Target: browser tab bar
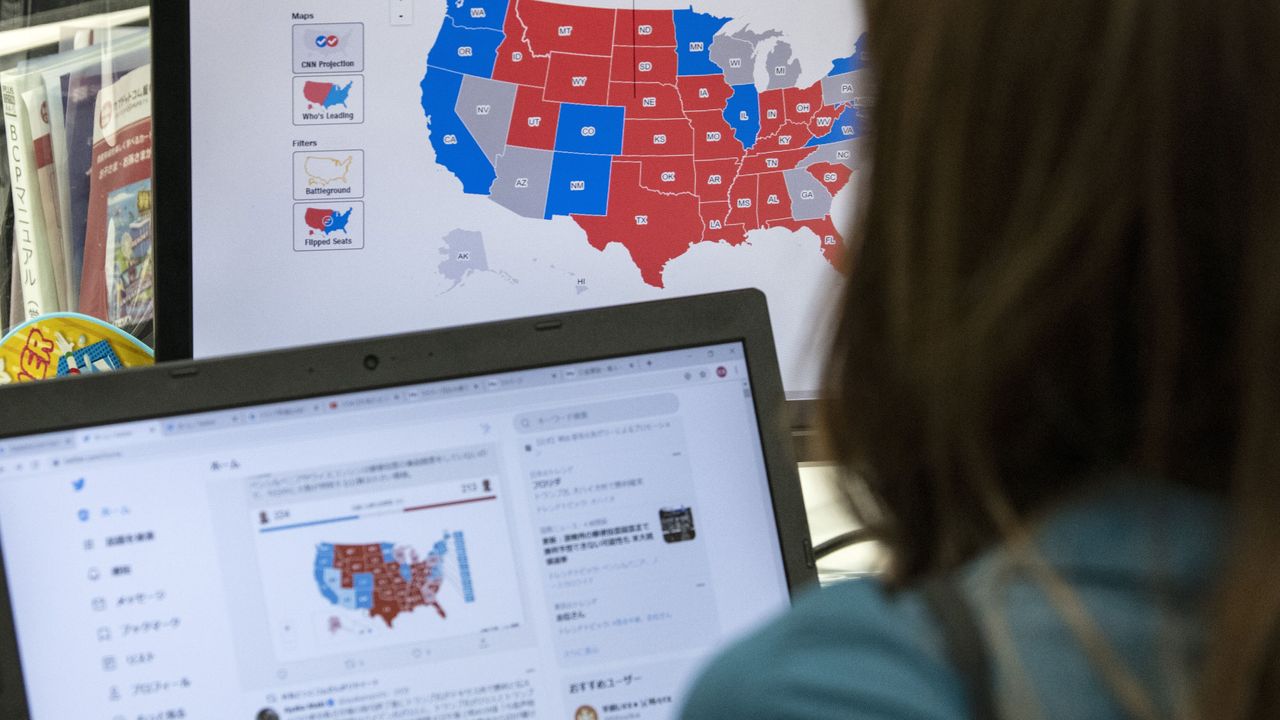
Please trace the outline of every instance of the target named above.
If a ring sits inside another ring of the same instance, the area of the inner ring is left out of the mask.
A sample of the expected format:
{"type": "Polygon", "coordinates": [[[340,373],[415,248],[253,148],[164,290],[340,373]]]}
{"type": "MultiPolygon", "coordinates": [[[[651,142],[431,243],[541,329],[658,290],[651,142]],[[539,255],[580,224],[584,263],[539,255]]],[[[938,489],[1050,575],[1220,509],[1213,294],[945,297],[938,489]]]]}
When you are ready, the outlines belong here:
{"type": "Polygon", "coordinates": [[[83,431],[80,438],[82,446],[86,448],[97,447],[111,447],[151,440],[157,437],[160,433],[161,423],[157,421],[148,421],[100,429],[95,429],[83,431]]]}
{"type": "Polygon", "coordinates": [[[59,451],[73,448],[75,444],[75,436],[71,433],[64,433],[58,435],[19,439],[0,444],[0,458],[13,457],[59,451]]]}
{"type": "Polygon", "coordinates": [[[304,402],[264,408],[256,413],[248,413],[246,419],[250,422],[265,422],[295,420],[323,413],[323,404],[316,402],[304,402]]]}
{"type": "Polygon", "coordinates": [[[162,432],[164,436],[170,436],[210,431],[225,428],[240,420],[239,415],[229,415],[222,413],[209,413],[211,414],[181,417],[168,420],[163,423],[162,432]]]}

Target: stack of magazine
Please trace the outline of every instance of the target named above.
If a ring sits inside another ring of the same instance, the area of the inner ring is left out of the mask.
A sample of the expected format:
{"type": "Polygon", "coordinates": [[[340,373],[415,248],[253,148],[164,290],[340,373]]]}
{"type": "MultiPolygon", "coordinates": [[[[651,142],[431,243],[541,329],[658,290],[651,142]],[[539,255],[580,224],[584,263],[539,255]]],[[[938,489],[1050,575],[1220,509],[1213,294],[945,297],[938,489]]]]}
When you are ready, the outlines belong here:
{"type": "Polygon", "coordinates": [[[0,249],[0,273],[8,300],[0,311],[0,325],[6,330],[35,317],[55,312],[80,312],[106,321],[150,342],[153,322],[151,73],[149,39],[146,29],[115,29],[107,42],[75,41],[56,54],[22,63],[0,74],[0,97],[3,107],[13,221],[12,231],[0,249]]]}

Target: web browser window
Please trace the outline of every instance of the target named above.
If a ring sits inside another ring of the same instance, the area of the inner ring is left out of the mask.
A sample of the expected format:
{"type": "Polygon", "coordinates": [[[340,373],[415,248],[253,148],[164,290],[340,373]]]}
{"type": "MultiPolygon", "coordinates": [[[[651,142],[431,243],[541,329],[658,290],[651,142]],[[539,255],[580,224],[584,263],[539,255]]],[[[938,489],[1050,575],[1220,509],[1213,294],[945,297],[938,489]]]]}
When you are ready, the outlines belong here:
{"type": "Polygon", "coordinates": [[[693,0],[370,0],[190,2],[194,353],[204,357],[751,287],[768,294],[786,390],[792,399],[815,395],[826,314],[844,263],[869,92],[858,4],[844,0],[693,0]]]}
{"type": "Polygon", "coordinates": [[[665,718],[673,715],[694,672],[727,639],[786,607],[788,591],[742,345],[729,344],[98,427],[0,442],[0,541],[33,719],[85,717],[325,720],[344,718],[665,718]]]}

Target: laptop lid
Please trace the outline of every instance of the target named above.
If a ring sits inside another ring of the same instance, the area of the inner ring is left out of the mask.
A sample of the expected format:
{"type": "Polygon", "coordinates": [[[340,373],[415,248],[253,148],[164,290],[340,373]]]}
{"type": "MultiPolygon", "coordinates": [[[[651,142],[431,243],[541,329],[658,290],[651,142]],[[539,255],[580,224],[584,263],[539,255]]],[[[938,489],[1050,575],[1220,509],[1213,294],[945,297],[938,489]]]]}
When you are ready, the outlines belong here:
{"type": "Polygon", "coordinates": [[[691,676],[723,642],[785,607],[790,593],[815,579],[797,474],[780,417],[783,400],[764,297],[742,292],[188,364],[7,389],[0,433],[0,704],[4,718],[249,718],[291,720],[412,717],[663,718],[674,715],[691,676]]]}

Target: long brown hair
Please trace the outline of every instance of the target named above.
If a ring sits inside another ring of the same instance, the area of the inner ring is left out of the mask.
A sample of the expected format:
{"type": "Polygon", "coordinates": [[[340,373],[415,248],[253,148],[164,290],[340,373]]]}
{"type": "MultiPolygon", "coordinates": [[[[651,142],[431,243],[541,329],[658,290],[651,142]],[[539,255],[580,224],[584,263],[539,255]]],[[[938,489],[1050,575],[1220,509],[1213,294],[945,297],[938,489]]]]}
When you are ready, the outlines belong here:
{"type": "Polygon", "coordinates": [[[1123,467],[1220,495],[1232,508],[1232,539],[1218,587],[1203,671],[1201,717],[1228,720],[1280,717],[1280,701],[1266,689],[1280,678],[1274,639],[1280,608],[1280,295],[1280,3],[1259,0],[870,0],[867,19],[876,95],[870,114],[869,162],[851,274],[828,368],[827,435],[838,460],[853,471],[864,512],[887,528],[895,581],[904,585],[955,567],[1008,536],[1009,525],[1051,506],[1087,478],[1123,467]]]}

